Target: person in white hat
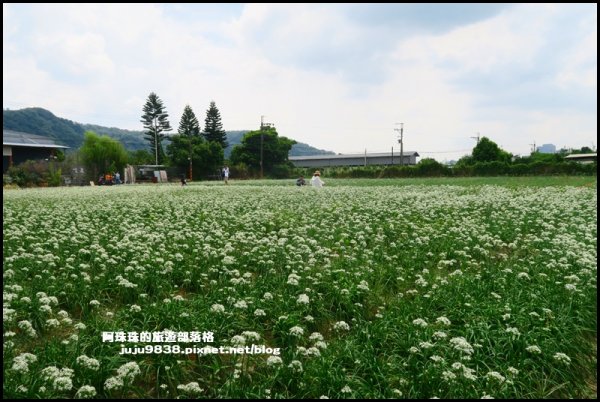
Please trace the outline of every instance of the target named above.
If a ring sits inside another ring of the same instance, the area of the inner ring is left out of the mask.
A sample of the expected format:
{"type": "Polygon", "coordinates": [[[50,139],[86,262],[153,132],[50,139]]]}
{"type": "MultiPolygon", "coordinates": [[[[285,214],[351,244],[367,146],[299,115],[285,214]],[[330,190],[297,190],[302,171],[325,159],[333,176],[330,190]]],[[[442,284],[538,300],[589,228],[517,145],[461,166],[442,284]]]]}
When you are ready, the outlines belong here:
{"type": "Polygon", "coordinates": [[[311,185],[316,188],[322,188],[325,183],[321,180],[320,175],[320,171],[317,170],[313,175],[313,176],[311,179],[311,185]]]}

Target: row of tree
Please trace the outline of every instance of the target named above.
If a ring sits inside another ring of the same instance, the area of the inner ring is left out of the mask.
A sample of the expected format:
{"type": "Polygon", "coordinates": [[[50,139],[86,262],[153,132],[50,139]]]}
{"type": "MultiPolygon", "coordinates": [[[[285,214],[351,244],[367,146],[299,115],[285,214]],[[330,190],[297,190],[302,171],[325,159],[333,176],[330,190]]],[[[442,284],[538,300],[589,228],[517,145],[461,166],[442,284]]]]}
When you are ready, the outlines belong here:
{"type": "MultiPolygon", "coordinates": [[[[216,175],[225,162],[224,149],[228,146],[226,133],[223,128],[220,112],[212,100],[206,114],[203,131],[190,105],[185,105],[176,134],[166,137],[166,133],[172,130],[164,104],[156,94],[152,91],[143,107],[142,123],[145,129],[144,136],[149,145],[148,150],[126,151],[121,142],[106,135],[99,135],[91,131],[85,133],[83,145],[65,164],[65,172],[80,161],[87,167],[88,179],[97,179],[99,175],[121,171],[126,164],[139,165],[148,164],[165,165],[175,169],[178,174],[187,174],[188,178],[201,179],[216,175]],[[165,150],[162,145],[167,137],[169,142],[165,150]]],[[[482,137],[471,154],[460,159],[452,170],[431,159],[424,159],[416,167],[393,168],[339,169],[330,173],[344,177],[394,177],[442,175],[549,174],[586,174],[589,169],[565,164],[563,154],[542,154],[536,151],[530,156],[522,158],[516,157],[505,151],[487,137],[482,137]]],[[[304,172],[300,169],[295,169],[288,159],[288,155],[295,141],[285,137],[280,137],[274,127],[261,125],[260,129],[246,133],[239,144],[233,147],[229,160],[233,176],[245,178],[269,176],[281,178],[304,172]]],[[[41,174],[45,164],[32,164],[22,171],[12,170],[23,182],[30,181],[27,177],[38,177],[40,181],[56,180],[56,173],[41,174]]]]}
{"type": "MultiPolygon", "coordinates": [[[[487,138],[482,138],[470,155],[464,157],[451,168],[432,159],[425,158],[414,166],[324,167],[320,169],[329,177],[363,177],[368,178],[401,177],[531,175],[597,175],[597,165],[566,162],[564,158],[567,152],[548,154],[536,152],[526,157],[513,157],[487,138]]],[[[85,134],[84,145],[76,152],[65,155],[61,152],[57,152],[57,158],[50,161],[29,161],[9,169],[4,184],[11,181],[20,186],[42,185],[59,186],[61,181],[61,172],[71,172],[83,162],[87,167],[88,179],[97,179],[99,174],[120,171],[127,163],[137,165],[150,163],[154,156],[146,150],[127,152],[119,141],[105,135],[100,136],[88,130],[85,134]]],[[[239,178],[259,177],[261,172],[261,147],[263,166],[266,177],[287,178],[300,175],[310,176],[315,168],[293,168],[286,157],[294,141],[278,135],[274,127],[263,127],[258,130],[246,133],[241,144],[235,147],[230,157],[232,176],[239,178]]],[[[192,147],[191,153],[195,159],[194,164],[200,171],[211,172],[212,166],[219,166],[222,159],[222,148],[217,141],[209,141],[198,135],[199,129],[189,111],[180,123],[182,133],[172,137],[171,144],[166,148],[172,167],[179,160],[183,166],[188,160],[190,143],[192,147]],[[192,142],[186,142],[189,137],[192,142]]],[[[584,147],[579,150],[573,150],[568,153],[590,153],[591,149],[584,147]]],[[[73,184],[83,184],[79,181],[73,184]]]]}
{"type": "Polygon", "coordinates": [[[223,162],[223,151],[227,146],[227,137],[222,125],[220,113],[214,101],[211,102],[206,114],[204,131],[201,131],[199,122],[190,105],[185,106],[178,129],[177,134],[170,136],[170,143],[167,147],[166,156],[163,147],[165,133],[172,130],[165,107],[161,99],[153,91],[149,96],[143,108],[142,122],[145,129],[145,139],[149,142],[150,150],[153,154],[155,165],[167,164],[184,169],[189,168],[189,178],[191,178],[193,170],[203,173],[216,170],[223,162]]]}
{"type": "MultiPolygon", "coordinates": [[[[191,106],[186,104],[176,134],[167,136],[172,129],[165,106],[159,96],[152,92],[144,105],[141,120],[144,126],[144,137],[149,146],[148,150],[139,150],[128,153],[118,141],[107,136],[100,136],[93,132],[86,132],[84,142],[79,152],[82,160],[94,178],[106,172],[120,171],[128,163],[136,165],[146,164],[165,165],[177,169],[181,174],[185,174],[190,178],[204,178],[215,175],[225,163],[224,150],[228,145],[227,136],[222,124],[220,112],[213,100],[206,112],[203,131],[191,106]],[[164,142],[168,137],[169,142],[164,148],[164,142]]],[[[262,126],[259,130],[247,132],[239,144],[234,147],[230,156],[233,171],[240,177],[256,177],[263,174],[280,177],[291,170],[292,166],[288,160],[288,154],[295,141],[279,135],[273,126],[262,126]]]]}
{"type": "Polygon", "coordinates": [[[595,152],[587,146],[580,149],[569,150],[563,149],[556,153],[543,153],[536,151],[531,153],[531,155],[524,157],[515,156],[499,147],[496,143],[486,137],[482,137],[474,148],[471,155],[464,156],[456,163],[455,167],[473,166],[478,163],[498,162],[508,164],[527,164],[537,162],[550,163],[561,163],[565,162],[564,157],[569,154],[590,153],[595,152]]]}
{"type": "MultiPolygon", "coordinates": [[[[203,131],[190,105],[185,106],[179,125],[177,133],[169,137],[170,141],[166,148],[166,156],[163,150],[162,143],[165,137],[165,133],[171,130],[168,116],[163,103],[155,93],[151,93],[143,109],[142,122],[146,131],[145,136],[155,157],[155,164],[165,163],[183,170],[188,170],[188,177],[192,179],[194,171],[201,177],[215,173],[224,162],[224,149],[228,146],[226,133],[221,122],[220,112],[213,101],[206,113],[206,117],[203,131]]],[[[242,139],[241,144],[235,146],[231,152],[230,161],[238,172],[243,172],[244,176],[255,176],[260,172],[269,174],[289,168],[288,154],[292,146],[296,142],[285,137],[279,137],[275,128],[271,126],[261,126],[260,130],[247,132],[242,139]]]]}
{"type": "MultiPolygon", "coordinates": [[[[597,164],[582,164],[565,160],[565,155],[573,153],[589,153],[593,152],[590,148],[584,147],[579,150],[566,151],[553,154],[534,152],[528,157],[516,157],[501,148],[487,137],[483,137],[478,142],[471,154],[463,157],[452,167],[442,164],[431,158],[424,158],[417,164],[413,166],[383,166],[320,168],[328,177],[343,178],[381,178],[404,177],[471,176],[502,176],[507,175],[514,176],[537,175],[595,175],[597,171],[597,164]]],[[[295,173],[305,175],[310,174],[313,169],[294,169],[295,173]]]]}

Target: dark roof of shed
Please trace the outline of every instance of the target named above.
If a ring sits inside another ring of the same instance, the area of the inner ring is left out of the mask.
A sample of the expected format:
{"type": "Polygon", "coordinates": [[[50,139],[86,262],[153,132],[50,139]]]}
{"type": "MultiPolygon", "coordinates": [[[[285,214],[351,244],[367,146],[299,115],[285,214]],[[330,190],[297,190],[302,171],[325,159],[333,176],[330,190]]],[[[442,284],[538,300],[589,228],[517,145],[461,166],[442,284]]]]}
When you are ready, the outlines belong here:
{"type": "Polygon", "coordinates": [[[54,139],[33,134],[29,133],[19,132],[11,130],[3,129],[3,146],[39,147],[37,148],[70,148],[56,143],[54,139]]]}

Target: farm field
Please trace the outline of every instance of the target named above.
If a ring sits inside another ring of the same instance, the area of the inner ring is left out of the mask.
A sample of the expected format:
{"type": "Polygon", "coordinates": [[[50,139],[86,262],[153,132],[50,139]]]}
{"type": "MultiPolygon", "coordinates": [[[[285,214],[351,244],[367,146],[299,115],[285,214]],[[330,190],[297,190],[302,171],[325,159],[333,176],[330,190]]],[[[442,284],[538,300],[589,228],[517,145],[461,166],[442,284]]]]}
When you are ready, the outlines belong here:
{"type": "Polygon", "coordinates": [[[5,398],[582,398],[595,398],[597,327],[597,178],[528,178],[335,180],[324,177],[325,189],[297,188],[293,180],[189,184],[34,189],[3,191],[3,389],[5,398]],[[208,345],[220,353],[195,353],[208,345]]]}
{"type": "MultiPolygon", "coordinates": [[[[579,186],[593,187],[597,186],[597,176],[518,176],[474,177],[452,177],[402,178],[384,178],[378,179],[366,178],[338,179],[324,176],[327,187],[348,186],[368,187],[375,186],[406,186],[425,185],[429,186],[436,185],[473,186],[496,185],[509,188],[518,187],[579,186]]],[[[238,180],[234,179],[229,183],[238,186],[257,186],[295,186],[295,180],[285,179],[273,180],[269,179],[261,180],[238,180]]],[[[222,181],[202,181],[189,183],[193,185],[222,185],[222,181]]],[[[310,177],[305,177],[308,183],[310,177]]]]}

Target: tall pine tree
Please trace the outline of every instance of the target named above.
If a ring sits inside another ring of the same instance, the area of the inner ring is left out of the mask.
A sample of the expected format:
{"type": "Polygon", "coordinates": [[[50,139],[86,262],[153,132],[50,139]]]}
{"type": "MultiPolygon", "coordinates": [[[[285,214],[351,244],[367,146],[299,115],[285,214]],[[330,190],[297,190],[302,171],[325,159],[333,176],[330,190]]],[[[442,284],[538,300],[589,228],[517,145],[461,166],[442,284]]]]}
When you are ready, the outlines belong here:
{"type": "Polygon", "coordinates": [[[193,136],[200,136],[200,128],[199,123],[192,109],[189,105],[186,105],[183,112],[180,122],[178,130],[178,134],[190,138],[193,136]]]}
{"type": "Polygon", "coordinates": [[[172,160],[175,161],[174,157],[179,143],[179,147],[187,142],[188,151],[188,155],[187,157],[189,162],[188,171],[188,180],[193,180],[193,161],[194,163],[193,151],[194,143],[199,143],[203,142],[203,138],[201,137],[199,123],[192,109],[189,105],[186,105],[182,116],[180,122],[178,130],[178,135],[172,138],[179,137],[184,140],[182,144],[181,141],[172,142],[171,146],[168,150],[172,160]]]}
{"type": "Polygon", "coordinates": [[[207,110],[205,122],[205,129],[203,135],[207,141],[211,142],[210,141],[219,143],[224,150],[228,145],[226,133],[223,129],[220,113],[216,106],[214,101],[212,101],[208,110],[207,110]]]}
{"type": "Polygon", "coordinates": [[[157,95],[153,92],[151,92],[143,108],[144,113],[140,122],[144,123],[144,127],[147,131],[145,133],[145,138],[150,142],[150,150],[155,157],[155,162],[158,166],[164,159],[164,151],[162,148],[162,141],[165,137],[163,132],[172,130],[172,129],[167,119],[168,115],[164,109],[163,103],[157,95]]]}

